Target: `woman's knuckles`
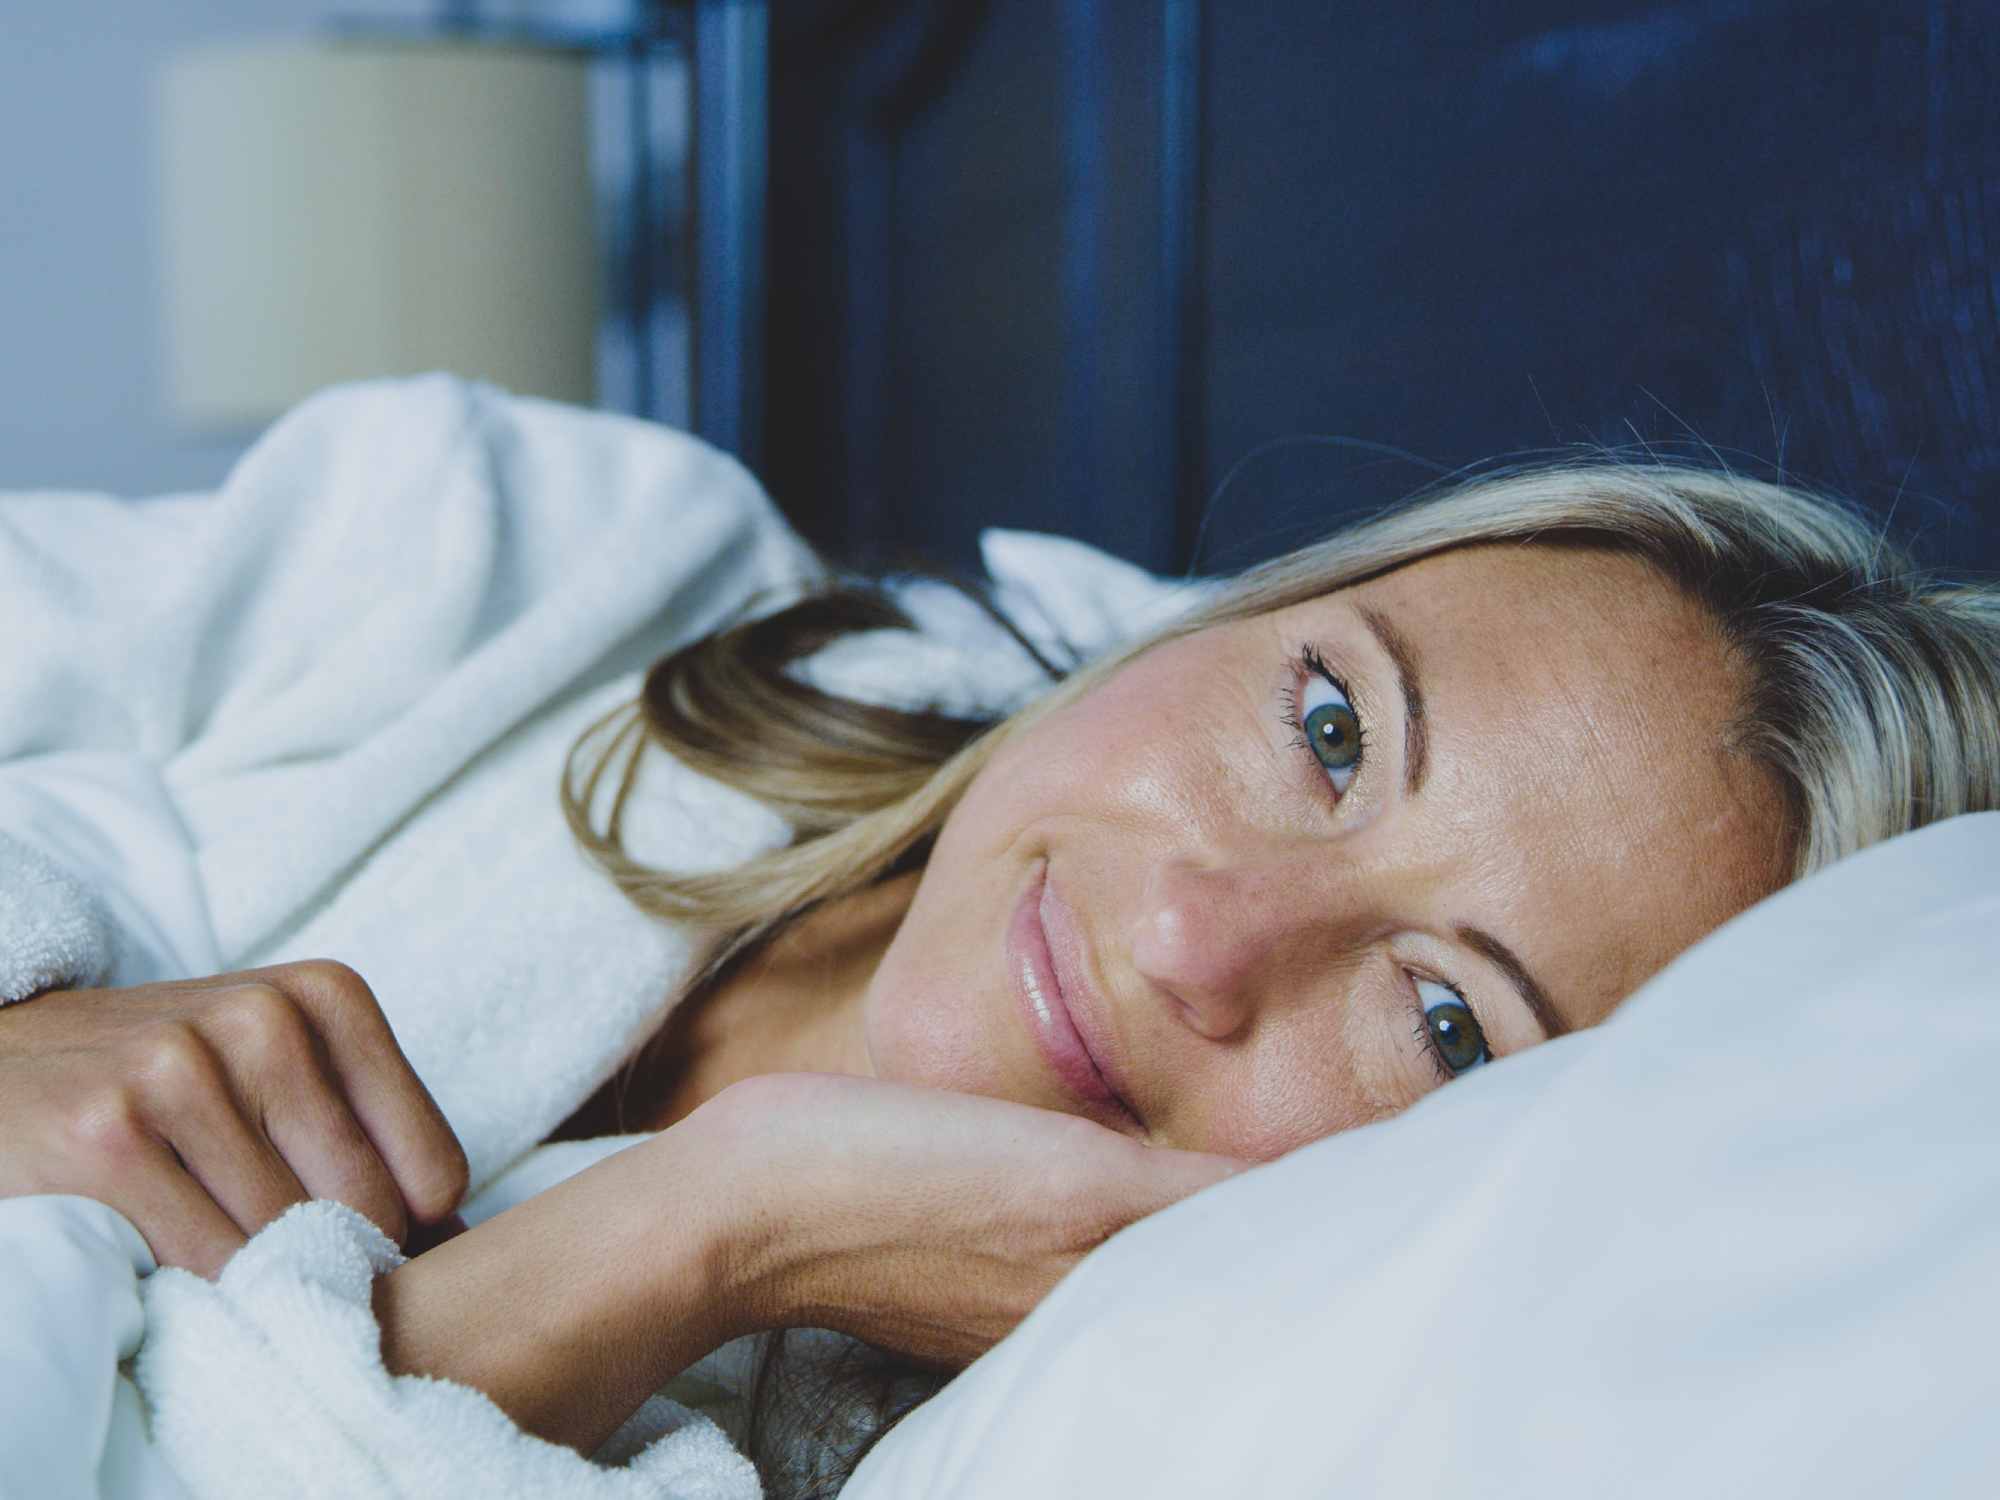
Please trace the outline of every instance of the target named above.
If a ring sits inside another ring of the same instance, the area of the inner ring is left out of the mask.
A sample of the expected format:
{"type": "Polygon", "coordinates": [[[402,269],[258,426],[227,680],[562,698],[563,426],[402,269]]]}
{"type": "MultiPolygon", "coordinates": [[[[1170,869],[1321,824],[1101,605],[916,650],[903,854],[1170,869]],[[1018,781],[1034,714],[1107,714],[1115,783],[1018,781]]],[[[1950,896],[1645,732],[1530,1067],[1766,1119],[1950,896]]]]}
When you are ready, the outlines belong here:
{"type": "Polygon", "coordinates": [[[319,961],[239,975],[110,991],[58,991],[0,1013],[0,1195],[77,1192],[117,1207],[164,1247],[162,1260],[212,1270],[233,1246],[306,1195],[338,1197],[400,1240],[414,1215],[423,1223],[447,1217],[464,1195],[468,1163],[453,1133],[403,1062],[366,984],[346,965],[319,961]],[[333,1066],[344,1035],[350,1045],[349,1069],[373,1085],[386,1068],[392,1085],[365,1120],[333,1066]]]}
{"type": "Polygon", "coordinates": [[[44,1160],[50,1170],[41,1190],[97,1192],[126,1188],[140,1174],[155,1168],[161,1155],[161,1146],[139,1100],[129,1088],[112,1085],[87,1089],[64,1101],[64,1106],[52,1122],[55,1138],[44,1160]]]}
{"type": "Polygon", "coordinates": [[[219,1104],[231,1104],[227,1077],[206,1040],[187,1021],[177,1019],[158,1022],[139,1031],[121,1050],[120,1082],[161,1125],[210,1112],[219,1104]]]}
{"type": "Polygon", "coordinates": [[[257,975],[297,1004],[297,1008],[311,1017],[315,1033],[337,1048],[346,1044],[358,1045],[366,1052],[379,1051],[384,1044],[394,1052],[393,1036],[370,987],[357,971],[335,959],[314,959],[291,963],[257,975]]]}
{"type": "Polygon", "coordinates": [[[284,976],[297,987],[317,992],[319,997],[332,1004],[363,1004],[373,1007],[375,1002],[371,989],[359,973],[351,967],[337,960],[320,958],[293,962],[271,972],[284,976]]]}
{"type": "Polygon", "coordinates": [[[229,1059],[238,1075],[280,1081],[297,1077],[302,1068],[311,1066],[314,1047],[310,1025],[295,1002],[283,991],[271,985],[259,983],[236,986],[213,998],[203,1011],[200,1026],[229,1059]]]}

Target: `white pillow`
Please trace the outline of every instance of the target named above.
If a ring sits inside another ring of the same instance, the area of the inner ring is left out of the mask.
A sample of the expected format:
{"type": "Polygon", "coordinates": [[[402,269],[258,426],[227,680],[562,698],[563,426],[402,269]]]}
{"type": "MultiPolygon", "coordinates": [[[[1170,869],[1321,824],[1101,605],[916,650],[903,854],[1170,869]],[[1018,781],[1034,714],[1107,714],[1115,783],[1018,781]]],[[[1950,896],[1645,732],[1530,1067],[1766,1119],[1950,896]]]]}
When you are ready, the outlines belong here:
{"type": "MultiPolygon", "coordinates": [[[[1017,711],[1049,688],[1052,681],[1041,663],[984,608],[956,588],[922,577],[894,585],[897,598],[919,630],[868,631],[839,639],[793,669],[808,683],[840,696],[902,708],[932,708],[969,717],[1017,711]]],[[[1085,543],[1058,536],[992,529],[981,535],[982,556],[992,585],[992,601],[1047,663],[1064,669],[1079,664],[1124,639],[1158,630],[1209,597],[1215,585],[1206,581],[1164,579],[1085,543]]]]}
{"type": "Polygon", "coordinates": [[[2000,814],[1959,818],[1875,848],[1766,901],[1683,956],[1602,1026],[1467,1076],[1396,1119],[1319,1143],[1142,1222],[1090,1256],[1024,1326],[877,1447],[845,1493],[854,1500],[960,1497],[1433,1497],[1952,1496],[2000,1492],[2000,814]]]}

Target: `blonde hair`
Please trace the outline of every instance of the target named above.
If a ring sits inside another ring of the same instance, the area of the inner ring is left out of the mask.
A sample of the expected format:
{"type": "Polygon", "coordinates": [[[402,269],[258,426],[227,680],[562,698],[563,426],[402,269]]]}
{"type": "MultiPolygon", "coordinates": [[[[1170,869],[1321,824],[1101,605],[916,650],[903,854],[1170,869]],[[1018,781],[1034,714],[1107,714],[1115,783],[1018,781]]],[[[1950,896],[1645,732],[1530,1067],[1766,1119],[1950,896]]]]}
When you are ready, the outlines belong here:
{"type": "Polygon", "coordinates": [[[1794,876],[1941,817],[2000,806],[2000,594],[1990,585],[1945,585],[1920,572],[1906,553],[1841,505],[1797,489],[1687,467],[1595,461],[1532,469],[1461,483],[1238,575],[1203,607],[1156,635],[1126,644],[1071,675],[1029,707],[994,725],[846,703],[801,683],[785,668],[844,632],[908,624],[884,594],[840,589],[702,641],[654,666],[640,701],[597,725],[574,750],[564,788],[565,809],[582,845],[642,910],[718,934],[715,967],[762,941],[792,916],[919,860],[969,783],[1010,737],[1087,692],[1129,659],[1165,639],[1294,605],[1450,549],[1493,543],[1582,545],[1643,558],[1708,610],[1741,662],[1747,692],[1731,743],[1773,773],[1790,804],[1794,876]],[[647,743],[777,809],[796,829],[792,844],[718,872],[676,875],[642,866],[624,852],[620,829],[625,802],[647,743]]]}

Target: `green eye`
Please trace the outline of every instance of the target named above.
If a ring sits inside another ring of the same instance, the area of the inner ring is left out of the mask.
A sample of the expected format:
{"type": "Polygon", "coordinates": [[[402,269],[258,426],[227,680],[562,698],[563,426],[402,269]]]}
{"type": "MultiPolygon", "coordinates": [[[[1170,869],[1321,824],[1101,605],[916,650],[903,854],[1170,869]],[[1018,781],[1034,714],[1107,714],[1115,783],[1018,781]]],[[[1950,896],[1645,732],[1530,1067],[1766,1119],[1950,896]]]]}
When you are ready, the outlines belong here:
{"type": "Polygon", "coordinates": [[[1297,724],[1309,751],[1327,774],[1337,792],[1344,793],[1352,781],[1363,756],[1363,730],[1361,721],[1345,690],[1314,653],[1307,652],[1303,659],[1308,670],[1297,705],[1297,724]]]}
{"type": "Polygon", "coordinates": [[[1462,997],[1448,986],[1419,979],[1416,988],[1424,1008],[1424,1021],[1429,1048],[1442,1069],[1454,1078],[1490,1060],[1491,1055],[1479,1024],[1462,997]]]}
{"type": "Polygon", "coordinates": [[[1323,704],[1313,709],[1305,716],[1304,725],[1307,740],[1318,760],[1330,770],[1346,770],[1358,761],[1361,739],[1359,720],[1352,707],[1344,702],[1323,704]]]}

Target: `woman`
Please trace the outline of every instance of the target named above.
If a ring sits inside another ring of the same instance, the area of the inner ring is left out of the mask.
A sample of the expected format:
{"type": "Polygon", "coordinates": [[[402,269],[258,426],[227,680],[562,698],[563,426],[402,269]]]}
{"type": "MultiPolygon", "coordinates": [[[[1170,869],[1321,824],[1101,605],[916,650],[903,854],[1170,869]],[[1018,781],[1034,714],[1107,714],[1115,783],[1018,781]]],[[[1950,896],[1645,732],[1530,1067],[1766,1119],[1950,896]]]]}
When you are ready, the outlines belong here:
{"type": "MultiPolygon", "coordinates": [[[[390,1273],[375,1293],[389,1365],[477,1385],[528,1429],[589,1451],[664,1379],[725,1340],[765,1328],[828,1326],[924,1362],[959,1365],[1006,1332],[1080,1255],[1120,1226],[1233,1169],[1390,1113],[1486,1062],[1597,1022],[1674,954],[1787,880],[1898,831],[2000,801],[2000,605],[1989,590],[1936,588],[1838,509],[1788,490],[1684,470],[1606,465],[1538,471],[1465,486],[1246,574],[1178,626],[1096,662],[992,730],[830,701],[786,671],[839,630],[883,624],[882,604],[819,599],[691,646],[653,669],[641,705],[579,746],[568,799],[586,843],[639,906],[712,935],[669,1028],[570,1123],[571,1135],[641,1127],[662,1133],[390,1273]],[[661,874],[622,853],[619,826],[647,742],[784,813],[800,835],[789,845],[707,874],[661,874]]],[[[325,1139],[367,1140],[380,1160],[352,1171],[289,1149],[247,1206],[127,1207],[157,1246],[204,1212],[249,1227],[307,1189],[347,1198],[389,1226],[442,1217],[457,1196],[453,1152],[354,980],[317,968],[175,987],[171,1006],[266,1019],[266,1042],[300,1014],[334,1065],[325,1139]]],[[[59,1035],[98,1000],[80,995],[45,1023],[59,1035]]]]}

